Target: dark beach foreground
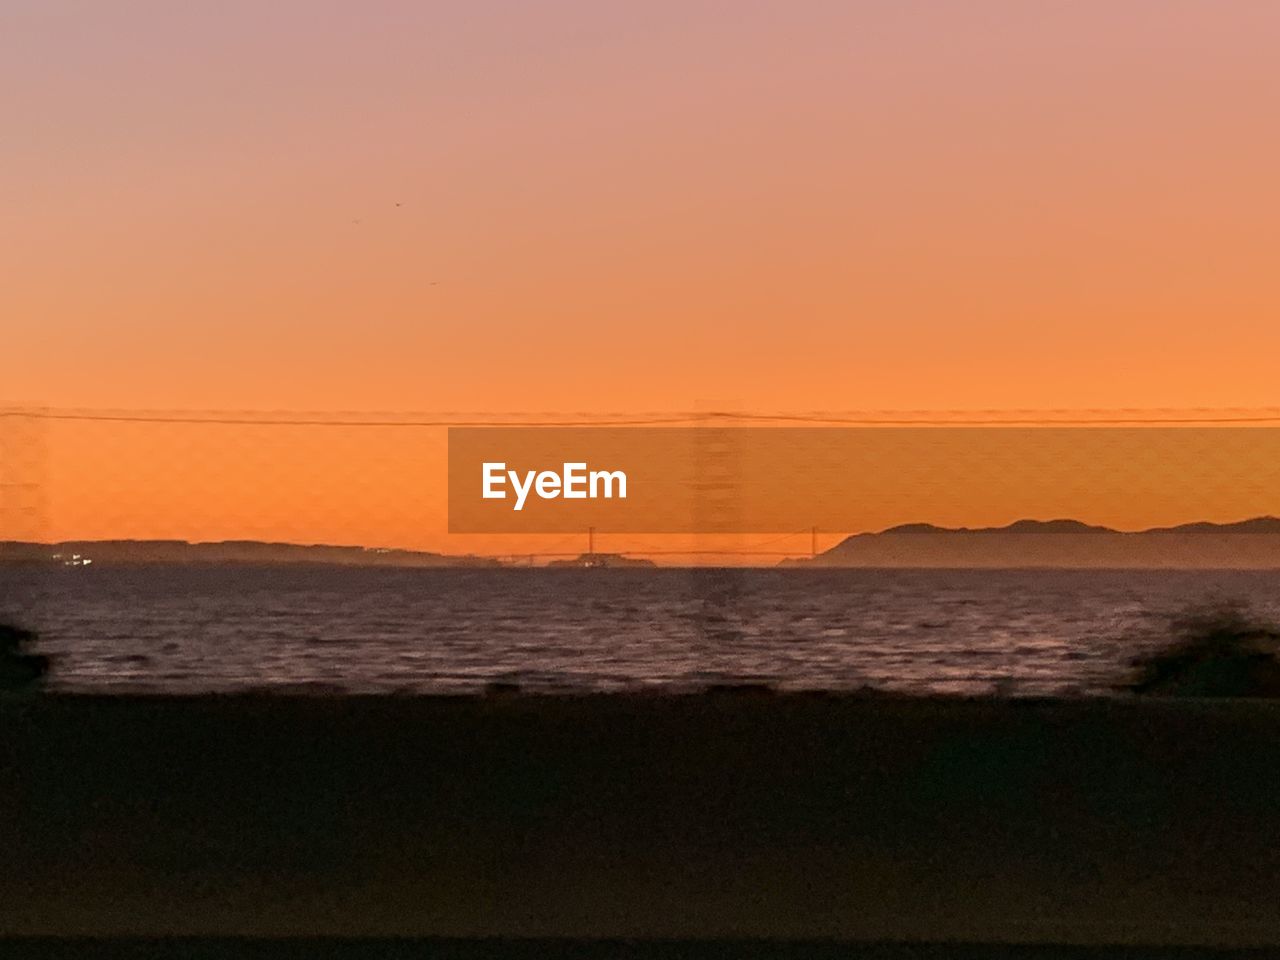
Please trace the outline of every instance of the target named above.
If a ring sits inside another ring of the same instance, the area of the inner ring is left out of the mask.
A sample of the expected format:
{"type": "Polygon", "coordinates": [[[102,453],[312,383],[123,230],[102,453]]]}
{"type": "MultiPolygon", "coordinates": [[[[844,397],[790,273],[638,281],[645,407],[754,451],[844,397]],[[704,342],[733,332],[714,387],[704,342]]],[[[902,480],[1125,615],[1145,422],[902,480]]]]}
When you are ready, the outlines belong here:
{"type": "MultiPolygon", "coordinates": [[[[0,699],[0,935],[80,937],[429,937],[441,956],[488,956],[453,938],[514,938],[511,956],[787,956],[785,941],[882,943],[866,956],[1076,956],[1074,952],[935,953],[890,942],[1259,947],[1280,944],[1280,704],[1259,701],[1129,700],[1016,701],[726,693],[689,696],[405,698],[60,696],[0,699]],[[740,944],[730,955],[709,944],[681,953],[677,944],[714,938],[740,944]],[[523,938],[551,938],[558,948],[519,953],[523,938]],[[617,949],[578,953],[571,941],[603,939],[617,949]]],[[[54,956],[51,941],[24,945],[29,955],[54,956]]],[[[394,940],[369,955],[402,956],[394,940]]]]}

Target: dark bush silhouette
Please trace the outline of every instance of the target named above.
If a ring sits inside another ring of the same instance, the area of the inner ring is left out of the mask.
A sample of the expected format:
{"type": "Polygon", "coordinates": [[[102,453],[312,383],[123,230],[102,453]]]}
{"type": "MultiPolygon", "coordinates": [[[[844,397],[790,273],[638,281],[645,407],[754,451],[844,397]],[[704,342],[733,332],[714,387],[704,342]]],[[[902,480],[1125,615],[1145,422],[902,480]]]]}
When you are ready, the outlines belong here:
{"type": "Polygon", "coordinates": [[[1129,661],[1135,672],[1123,688],[1139,694],[1152,695],[1220,697],[1280,697],[1280,627],[1258,619],[1238,604],[1223,603],[1205,607],[1193,608],[1171,619],[1172,640],[1168,645],[1141,655],[1129,661]]]}
{"type": "Polygon", "coordinates": [[[0,691],[24,690],[33,688],[42,682],[48,671],[50,662],[48,657],[30,652],[29,648],[35,637],[34,633],[11,625],[0,623],[0,691]]]}

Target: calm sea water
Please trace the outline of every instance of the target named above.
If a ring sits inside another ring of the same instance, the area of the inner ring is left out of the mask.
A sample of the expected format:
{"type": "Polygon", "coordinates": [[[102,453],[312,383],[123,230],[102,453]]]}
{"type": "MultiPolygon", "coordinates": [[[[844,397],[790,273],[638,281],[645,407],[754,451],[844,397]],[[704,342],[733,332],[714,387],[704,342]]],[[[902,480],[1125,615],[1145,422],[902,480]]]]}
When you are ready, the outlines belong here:
{"type": "Polygon", "coordinates": [[[190,566],[0,571],[0,612],[41,631],[41,650],[56,656],[54,685],[62,690],[178,692],[321,688],[349,692],[466,692],[499,680],[541,690],[686,689],[717,682],[765,681],[783,688],[849,689],[869,685],[941,692],[982,692],[998,686],[1015,694],[1100,690],[1116,679],[1135,650],[1166,635],[1168,615],[1213,597],[1244,600],[1262,614],[1280,618],[1280,572],[724,570],[425,570],[322,567],[190,566]]]}

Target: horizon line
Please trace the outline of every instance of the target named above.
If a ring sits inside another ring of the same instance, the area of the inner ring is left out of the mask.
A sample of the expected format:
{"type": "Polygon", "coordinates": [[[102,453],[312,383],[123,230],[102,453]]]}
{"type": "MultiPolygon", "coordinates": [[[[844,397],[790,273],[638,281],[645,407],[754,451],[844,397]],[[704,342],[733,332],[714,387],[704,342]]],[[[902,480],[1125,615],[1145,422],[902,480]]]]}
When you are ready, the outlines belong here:
{"type": "MultiPolygon", "coordinates": [[[[1015,532],[1010,529],[1019,526],[1076,525],[1096,534],[1113,534],[1128,536],[1162,533],[1195,532],[1187,529],[1193,527],[1226,529],[1261,521],[1274,521],[1280,528],[1280,515],[1261,514],[1230,521],[1193,520],[1168,525],[1126,530],[1064,517],[1046,519],[1020,518],[999,526],[975,527],[944,527],[925,521],[901,523],[875,530],[853,531],[822,531],[812,528],[771,536],[768,540],[740,549],[695,549],[545,550],[510,551],[495,553],[453,553],[420,548],[245,538],[228,538],[208,540],[171,537],[115,537],[44,540],[2,539],[0,544],[39,547],[56,547],[67,544],[170,544],[194,547],[207,546],[248,545],[358,551],[376,554],[405,554],[463,559],[496,560],[512,557],[571,557],[601,555],[641,557],[662,556],[751,556],[800,557],[816,555],[810,550],[764,550],[758,549],[785,539],[822,533],[826,537],[838,537],[837,545],[855,537],[878,536],[889,534],[914,535],[918,533],[961,534],[1015,532]],[[903,528],[920,528],[909,534],[903,528]]],[[[694,536],[699,534],[649,533],[646,537],[694,536]]],[[[596,531],[596,536],[626,537],[632,534],[596,531]]],[[[546,536],[542,534],[511,534],[508,536],[546,536]]],[[[705,536],[736,536],[730,534],[701,534],[705,536]]]]}

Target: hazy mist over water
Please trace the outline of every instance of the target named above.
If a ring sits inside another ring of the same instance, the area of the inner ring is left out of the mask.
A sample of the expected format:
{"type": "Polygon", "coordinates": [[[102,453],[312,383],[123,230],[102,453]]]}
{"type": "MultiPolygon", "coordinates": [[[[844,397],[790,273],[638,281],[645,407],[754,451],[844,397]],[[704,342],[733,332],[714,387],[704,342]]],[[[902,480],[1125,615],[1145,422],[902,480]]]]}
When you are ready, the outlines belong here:
{"type": "Polygon", "coordinates": [[[190,565],[60,569],[12,568],[0,572],[0,612],[41,632],[40,650],[55,656],[53,689],[81,692],[230,692],[260,689],[379,693],[473,693],[496,681],[534,690],[600,691],[660,688],[693,689],[712,683],[754,681],[789,689],[850,689],[868,685],[933,692],[1038,694],[1106,689],[1138,646],[1163,639],[1166,617],[1197,601],[1224,598],[1247,602],[1260,614],[1280,618],[1280,571],[708,570],[382,569],[320,566],[190,565]]]}

